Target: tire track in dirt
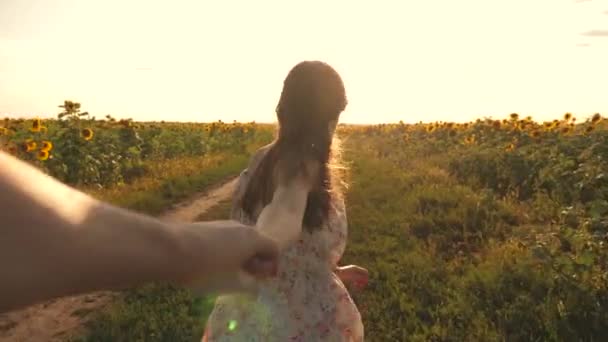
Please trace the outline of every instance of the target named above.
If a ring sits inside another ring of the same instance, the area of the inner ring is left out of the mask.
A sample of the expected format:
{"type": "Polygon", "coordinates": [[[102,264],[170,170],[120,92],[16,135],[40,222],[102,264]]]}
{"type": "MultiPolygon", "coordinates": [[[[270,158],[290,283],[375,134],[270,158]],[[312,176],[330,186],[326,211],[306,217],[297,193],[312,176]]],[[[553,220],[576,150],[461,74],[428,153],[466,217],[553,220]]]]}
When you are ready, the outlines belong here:
{"type": "MultiPolygon", "coordinates": [[[[0,314],[0,342],[56,342],[63,341],[66,337],[79,332],[87,321],[94,315],[90,315],[112,303],[112,299],[118,294],[114,292],[95,292],[86,294],[55,299],[19,310],[0,314]]],[[[160,216],[161,219],[171,221],[192,222],[200,215],[231,196],[237,181],[235,178],[205,192],[198,194],[187,200],[175,206],[160,216]]]]}

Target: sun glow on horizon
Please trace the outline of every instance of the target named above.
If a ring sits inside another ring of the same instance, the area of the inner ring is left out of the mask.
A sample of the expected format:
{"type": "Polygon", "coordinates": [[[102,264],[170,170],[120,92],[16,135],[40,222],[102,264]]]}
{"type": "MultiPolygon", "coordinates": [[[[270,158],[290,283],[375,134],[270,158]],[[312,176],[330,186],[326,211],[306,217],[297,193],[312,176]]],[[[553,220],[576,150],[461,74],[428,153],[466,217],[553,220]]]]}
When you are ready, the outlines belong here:
{"type": "Polygon", "coordinates": [[[465,0],[461,1],[437,0],[420,2],[378,1],[371,5],[350,1],[310,1],[305,4],[283,1],[227,1],[214,3],[203,1],[170,1],[6,0],[0,4],[0,115],[54,117],[58,111],[57,106],[67,99],[81,102],[84,109],[99,117],[109,114],[147,121],[238,121],[275,122],[274,111],[286,73],[299,61],[317,59],[326,61],[338,70],[345,82],[349,104],[340,121],[348,123],[467,121],[486,116],[501,118],[513,112],[540,120],[560,117],[567,111],[583,117],[599,112],[608,113],[608,103],[602,83],[608,78],[608,39],[600,34],[608,29],[607,3],[592,1],[580,3],[569,0],[465,0]]]}

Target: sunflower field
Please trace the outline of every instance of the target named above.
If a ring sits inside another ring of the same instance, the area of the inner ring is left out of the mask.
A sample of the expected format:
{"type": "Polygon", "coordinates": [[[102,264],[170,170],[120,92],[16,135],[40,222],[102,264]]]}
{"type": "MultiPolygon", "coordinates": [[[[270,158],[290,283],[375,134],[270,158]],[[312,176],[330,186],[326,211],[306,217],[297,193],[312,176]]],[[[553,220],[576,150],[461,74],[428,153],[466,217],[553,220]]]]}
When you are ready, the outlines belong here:
{"type": "Polygon", "coordinates": [[[175,123],[155,122],[139,123],[129,119],[117,120],[108,114],[100,120],[85,111],[81,111],[81,104],[66,100],[55,120],[31,119],[27,120],[6,118],[0,122],[0,148],[20,158],[31,162],[52,176],[68,184],[78,186],[94,186],[102,188],[130,182],[144,175],[152,164],[163,160],[192,157],[202,157],[220,153],[231,154],[246,154],[250,146],[271,141],[273,132],[271,128],[253,123],[243,124],[238,123],[228,124],[220,122],[206,124],[198,123],[175,123]]]}
{"type": "Polygon", "coordinates": [[[370,270],[370,287],[354,297],[362,313],[368,341],[600,341],[608,332],[608,127],[599,113],[577,123],[572,114],[566,113],[562,119],[540,123],[513,113],[505,120],[482,119],[467,123],[422,123],[348,127],[343,129],[346,160],[350,169],[347,203],[349,218],[349,242],[343,262],[363,265],[370,270]]]}
{"type": "MultiPolygon", "coordinates": [[[[370,270],[370,283],[364,291],[353,294],[365,326],[366,341],[601,341],[608,333],[608,122],[599,113],[580,119],[569,113],[552,121],[540,122],[514,113],[503,119],[481,118],[472,122],[401,123],[374,125],[339,125],[347,183],[346,198],[349,233],[346,251],[340,264],[358,264],[370,270]]],[[[78,103],[65,102],[57,120],[6,120],[0,131],[0,145],[12,153],[35,164],[56,177],[124,206],[155,213],[193,186],[209,186],[241,171],[254,149],[272,140],[274,127],[270,125],[231,123],[188,124],[168,123],[137,123],[129,120],[95,119],[80,110],[78,103]],[[125,188],[144,195],[125,200],[125,188]]],[[[185,291],[161,284],[132,290],[92,321],[88,333],[77,341],[199,341],[214,298],[194,297],[185,291]]],[[[216,216],[199,219],[226,219],[230,208],[228,200],[209,211],[216,216]]]]}

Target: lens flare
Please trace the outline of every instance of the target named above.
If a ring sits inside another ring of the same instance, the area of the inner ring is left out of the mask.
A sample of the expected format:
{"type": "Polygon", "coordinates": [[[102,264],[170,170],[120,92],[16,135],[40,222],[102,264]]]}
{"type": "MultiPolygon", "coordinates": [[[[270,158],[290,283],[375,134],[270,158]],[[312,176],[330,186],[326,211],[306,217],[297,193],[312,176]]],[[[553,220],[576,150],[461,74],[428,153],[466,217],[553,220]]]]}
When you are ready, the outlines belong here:
{"type": "Polygon", "coordinates": [[[233,331],[235,330],[237,326],[237,322],[234,320],[230,320],[228,323],[228,329],[229,331],[233,331]]]}

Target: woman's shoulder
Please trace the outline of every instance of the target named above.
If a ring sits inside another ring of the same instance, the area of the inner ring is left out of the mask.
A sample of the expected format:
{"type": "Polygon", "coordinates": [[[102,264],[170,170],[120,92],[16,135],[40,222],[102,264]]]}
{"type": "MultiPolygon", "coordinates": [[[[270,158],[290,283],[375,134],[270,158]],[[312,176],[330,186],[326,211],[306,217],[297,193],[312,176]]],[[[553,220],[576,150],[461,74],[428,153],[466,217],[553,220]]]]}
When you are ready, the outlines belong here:
{"type": "Polygon", "coordinates": [[[270,143],[266,145],[261,147],[254,153],[253,158],[256,159],[262,158],[267,152],[274,144],[275,143],[270,143]]]}
{"type": "Polygon", "coordinates": [[[243,170],[243,173],[246,174],[252,172],[257,166],[269,149],[272,147],[273,143],[270,143],[256,150],[250,159],[247,169],[243,170]]]}

